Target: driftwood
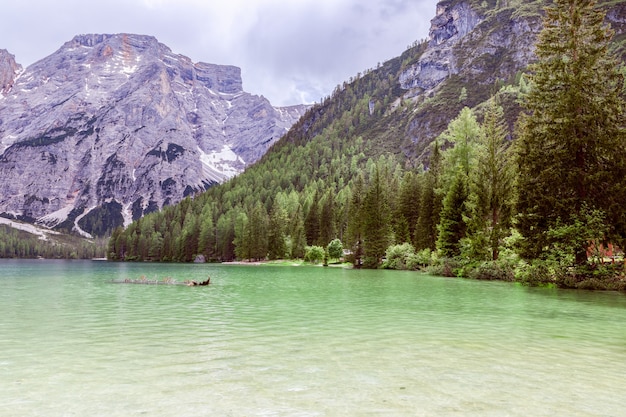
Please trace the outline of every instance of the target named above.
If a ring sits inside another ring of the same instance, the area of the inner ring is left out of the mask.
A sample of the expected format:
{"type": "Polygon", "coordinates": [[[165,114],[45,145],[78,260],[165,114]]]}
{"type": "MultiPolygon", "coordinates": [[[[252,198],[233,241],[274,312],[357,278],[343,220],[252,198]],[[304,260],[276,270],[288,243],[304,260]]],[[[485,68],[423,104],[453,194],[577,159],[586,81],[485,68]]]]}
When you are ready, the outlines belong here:
{"type": "Polygon", "coordinates": [[[196,286],[208,286],[210,282],[210,277],[205,281],[198,282],[193,280],[187,280],[180,282],[168,277],[162,280],[150,280],[143,276],[139,279],[131,279],[127,278],[122,280],[112,280],[111,283],[120,284],[130,284],[153,285],[173,285],[196,286]]]}

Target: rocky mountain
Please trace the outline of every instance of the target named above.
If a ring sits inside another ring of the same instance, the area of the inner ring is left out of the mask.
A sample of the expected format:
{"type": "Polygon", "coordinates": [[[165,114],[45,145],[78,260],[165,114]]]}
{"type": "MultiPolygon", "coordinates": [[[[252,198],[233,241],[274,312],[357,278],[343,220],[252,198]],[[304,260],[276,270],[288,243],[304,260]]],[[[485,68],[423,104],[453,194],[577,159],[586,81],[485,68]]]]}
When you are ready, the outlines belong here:
{"type": "Polygon", "coordinates": [[[15,61],[15,57],[9,53],[5,50],[0,50],[0,94],[6,94],[10,90],[17,75],[22,71],[22,67],[15,61]]]}
{"type": "Polygon", "coordinates": [[[175,53],[152,37],[126,34],[111,35],[81,35],[64,44],[57,52],[23,69],[7,51],[0,50],[0,215],[82,233],[102,234],[111,228],[171,204],[232,177],[254,162],[304,114],[306,106],[280,108],[272,106],[267,99],[243,91],[240,69],[236,67],[192,62],[189,58],[175,53]]]}
{"type": "MultiPolygon", "coordinates": [[[[464,106],[477,107],[504,86],[519,84],[522,73],[535,58],[534,54],[536,38],[542,27],[543,10],[548,2],[541,0],[444,0],[437,3],[436,15],[431,21],[430,35],[425,50],[415,61],[404,66],[398,75],[398,83],[404,91],[401,98],[411,100],[413,107],[412,114],[399,123],[403,131],[404,140],[401,147],[407,157],[423,161],[423,153],[430,142],[441,133],[464,106]]],[[[600,0],[598,5],[606,11],[606,21],[615,32],[613,50],[615,54],[625,58],[626,14],[626,1],[600,0]]],[[[511,129],[519,113],[517,96],[500,91],[501,98],[511,129]]]]}
{"type": "MultiPolygon", "coordinates": [[[[306,245],[326,245],[337,236],[356,253],[368,245],[364,229],[380,229],[397,243],[413,241],[417,249],[435,247],[439,200],[437,175],[428,169],[430,145],[467,105],[482,123],[486,102],[494,96],[505,109],[504,116],[512,127],[520,111],[520,99],[530,89],[525,74],[535,58],[535,40],[541,29],[543,9],[551,1],[501,0],[443,0],[438,3],[429,38],[415,43],[400,55],[337,86],[331,95],[308,111],[260,160],[232,181],[211,188],[198,197],[144,217],[123,230],[115,229],[109,242],[108,258],[119,260],[193,261],[198,253],[211,260],[247,259],[304,255],[306,245]],[[387,217],[380,217],[387,203],[387,217]]],[[[609,52],[623,58],[626,44],[626,1],[609,0],[600,3],[615,34],[609,52]]],[[[450,145],[441,139],[440,149],[450,145]]]]}
{"type": "MultiPolygon", "coordinates": [[[[302,144],[322,133],[338,119],[351,118],[351,127],[342,134],[360,136],[368,145],[368,156],[375,157],[382,153],[394,153],[410,165],[428,164],[429,144],[447,128],[449,122],[457,116],[463,107],[476,108],[480,114],[480,105],[497,92],[511,129],[520,111],[518,96],[522,75],[534,58],[534,45],[542,24],[543,9],[548,2],[541,0],[443,0],[438,2],[428,38],[416,43],[401,55],[386,62],[377,68],[361,74],[340,86],[324,102],[312,109],[308,117],[300,120],[285,138],[288,143],[302,144]],[[505,86],[510,86],[511,95],[506,92],[505,86]]],[[[615,33],[612,52],[626,60],[626,1],[606,0],[598,3],[606,12],[606,20],[615,33]]]]}

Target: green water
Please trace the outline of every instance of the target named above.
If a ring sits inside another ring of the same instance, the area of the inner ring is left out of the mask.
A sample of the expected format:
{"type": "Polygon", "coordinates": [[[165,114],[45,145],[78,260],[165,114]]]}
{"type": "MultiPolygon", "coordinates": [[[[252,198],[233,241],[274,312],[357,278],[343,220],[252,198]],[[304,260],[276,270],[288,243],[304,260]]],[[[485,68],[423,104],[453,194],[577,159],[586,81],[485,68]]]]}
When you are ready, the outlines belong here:
{"type": "Polygon", "coordinates": [[[126,264],[90,262],[0,260],[0,416],[345,416],[623,416],[626,412],[626,295],[617,293],[598,293],[526,288],[510,284],[447,279],[394,271],[360,271],[316,267],[126,264]],[[113,279],[148,277],[203,280],[209,273],[212,279],[209,287],[126,285],[108,283],[113,279]]]}

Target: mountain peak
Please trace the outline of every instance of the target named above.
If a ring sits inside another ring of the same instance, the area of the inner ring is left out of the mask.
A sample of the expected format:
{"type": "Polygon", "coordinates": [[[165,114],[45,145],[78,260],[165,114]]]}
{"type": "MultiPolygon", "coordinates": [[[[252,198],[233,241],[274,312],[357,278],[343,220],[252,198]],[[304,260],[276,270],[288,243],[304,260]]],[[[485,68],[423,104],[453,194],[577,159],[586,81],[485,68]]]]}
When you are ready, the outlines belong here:
{"type": "Polygon", "coordinates": [[[190,58],[175,53],[151,36],[127,34],[88,34],[75,36],[54,53],[30,66],[16,76],[15,63],[5,54],[0,54],[0,76],[0,88],[7,91],[0,98],[0,212],[7,216],[99,234],[111,227],[174,203],[238,174],[249,164],[254,162],[298,120],[308,107],[302,106],[287,111],[272,106],[265,98],[243,92],[241,70],[234,66],[192,62],[190,58]]]}
{"type": "Polygon", "coordinates": [[[123,33],[119,34],[83,34],[77,35],[70,41],[64,45],[77,45],[89,47],[93,47],[102,43],[107,43],[112,41],[131,42],[136,45],[139,44],[159,44],[155,37],[148,35],[143,35],[123,33]]]}

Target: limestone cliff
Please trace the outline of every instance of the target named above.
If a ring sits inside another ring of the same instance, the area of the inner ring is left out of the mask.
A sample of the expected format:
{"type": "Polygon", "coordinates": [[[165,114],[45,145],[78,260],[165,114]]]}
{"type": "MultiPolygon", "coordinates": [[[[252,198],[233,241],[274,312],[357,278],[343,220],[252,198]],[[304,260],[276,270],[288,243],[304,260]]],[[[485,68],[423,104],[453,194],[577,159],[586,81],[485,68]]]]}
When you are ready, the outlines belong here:
{"type": "Polygon", "coordinates": [[[7,50],[0,49],[0,94],[6,94],[11,88],[17,76],[22,69],[20,65],[16,63],[14,55],[9,54],[7,50]]]}
{"type": "Polygon", "coordinates": [[[305,106],[274,108],[267,99],[243,91],[240,69],[236,67],[192,62],[189,58],[175,53],[152,37],[126,34],[113,35],[80,35],[65,44],[56,52],[21,71],[11,56],[0,51],[0,155],[0,212],[5,216],[97,234],[116,224],[120,224],[204,190],[239,173],[249,164],[256,161],[306,110],[305,106]]]}
{"type": "MultiPolygon", "coordinates": [[[[415,61],[403,68],[398,77],[400,86],[404,91],[402,99],[411,99],[414,108],[408,118],[400,122],[405,137],[401,147],[406,156],[416,159],[416,164],[427,160],[427,147],[446,127],[464,106],[475,107],[486,101],[500,86],[518,82],[521,75],[535,58],[535,43],[542,26],[542,17],[546,2],[539,0],[528,1],[516,0],[445,0],[438,3],[435,17],[431,21],[430,35],[423,53],[415,61]]],[[[606,21],[615,31],[613,50],[625,58],[624,35],[626,31],[626,2],[599,1],[600,5],[607,11],[606,21]]],[[[511,96],[511,101],[502,103],[511,128],[519,112],[519,103],[511,96]]]]}

